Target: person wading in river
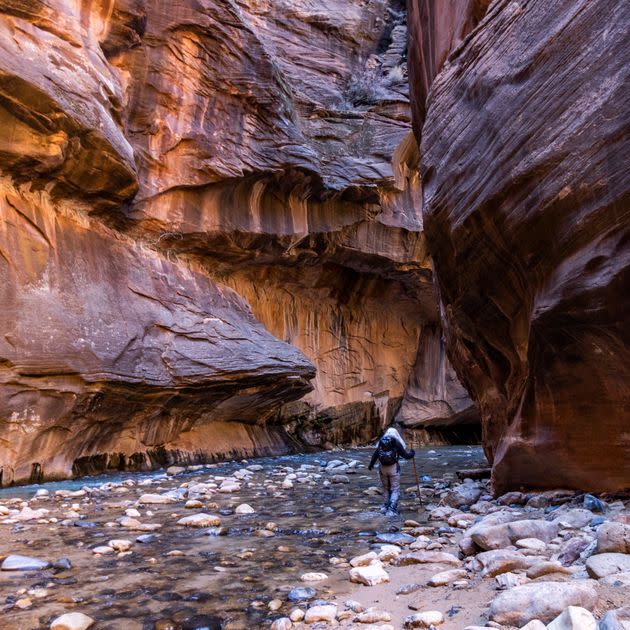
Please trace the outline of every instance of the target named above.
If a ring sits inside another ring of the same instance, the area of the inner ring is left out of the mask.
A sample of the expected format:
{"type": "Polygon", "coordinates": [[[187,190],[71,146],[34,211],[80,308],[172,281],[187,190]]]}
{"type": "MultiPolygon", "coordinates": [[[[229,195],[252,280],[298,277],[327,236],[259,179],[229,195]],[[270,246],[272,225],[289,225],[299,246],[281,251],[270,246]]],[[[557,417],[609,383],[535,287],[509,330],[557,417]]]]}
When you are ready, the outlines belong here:
{"type": "Polygon", "coordinates": [[[394,516],[398,514],[398,504],[400,493],[400,465],[398,461],[400,457],[404,459],[412,459],[415,455],[415,449],[408,450],[402,437],[395,428],[388,428],[379,441],[367,469],[372,470],[378,460],[380,471],[380,478],[387,497],[386,502],[380,511],[388,516],[394,516]]]}

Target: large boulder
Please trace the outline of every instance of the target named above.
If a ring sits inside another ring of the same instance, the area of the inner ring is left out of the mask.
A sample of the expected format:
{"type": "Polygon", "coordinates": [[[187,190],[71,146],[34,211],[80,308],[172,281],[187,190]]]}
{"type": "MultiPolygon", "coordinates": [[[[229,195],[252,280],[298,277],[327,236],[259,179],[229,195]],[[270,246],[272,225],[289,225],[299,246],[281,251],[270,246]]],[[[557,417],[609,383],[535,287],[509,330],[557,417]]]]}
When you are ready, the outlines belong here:
{"type": "MultiPolygon", "coordinates": [[[[627,84],[630,78],[626,25],[630,17],[630,4],[624,0],[532,0],[526,3],[498,0],[451,56],[431,85],[420,145],[424,224],[440,291],[444,329],[453,365],[481,410],[485,451],[493,465],[493,487],[498,494],[525,486],[611,490],[628,488],[630,477],[627,432],[630,416],[628,383],[630,379],[630,222],[628,216],[630,181],[623,165],[628,162],[629,137],[626,131],[627,84]]],[[[415,76],[432,75],[433,58],[416,51],[410,61],[415,76]]],[[[413,7],[447,4],[458,15],[458,25],[468,14],[469,3],[427,3],[414,0],[413,7]]],[[[433,41],[432,22],[428,20],[426,42],[433,41]]]]}

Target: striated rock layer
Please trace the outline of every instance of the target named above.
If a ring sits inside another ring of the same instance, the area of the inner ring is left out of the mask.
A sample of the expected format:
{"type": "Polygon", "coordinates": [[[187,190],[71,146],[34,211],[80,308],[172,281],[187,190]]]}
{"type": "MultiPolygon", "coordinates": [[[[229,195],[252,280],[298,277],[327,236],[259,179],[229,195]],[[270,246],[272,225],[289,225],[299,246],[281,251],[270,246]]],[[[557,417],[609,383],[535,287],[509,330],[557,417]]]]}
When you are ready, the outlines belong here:
{"type": "MultiPolygon", "coordinates": [[[[477,402],[482,413],[484,446],[492,464],[495,492],[525,486],[615,490],[630,487],[630,216],[629,179],[630,147],[626,115],[630,68],[627,41],[630,5],[620,0],[532,0],[528,2],[499,1],[492,3],[484,19],[451,56],[433,82],[421,135],[421,151],[425,228],[439,286],[446,337],[455,369],[477,402]]],[[[433,66],[425,69],[418,51],[413,60],[417,77],[434,74],[433,66]]],[[[415,2],[418,7],[436,3],[415,2]]]]}
{"type": "Polygon", "coordinates": [[[440,344],[437,299],[422,225],[418,149],[411,132],[406,70],[406,14],[398,0],[349,1],[110,0],[96,4],[62,0],[53,4],[16,0],[0,7],[0,174],[2,312],[0,318],[0,462],[3,483],[60,476],[110,467],[146,466],[159,462],[285,450],[295,444],[321,446],[370,440],[399,412],[408,426],[430,426],[475,415],[442,352],[422,351],[440,344]]]}

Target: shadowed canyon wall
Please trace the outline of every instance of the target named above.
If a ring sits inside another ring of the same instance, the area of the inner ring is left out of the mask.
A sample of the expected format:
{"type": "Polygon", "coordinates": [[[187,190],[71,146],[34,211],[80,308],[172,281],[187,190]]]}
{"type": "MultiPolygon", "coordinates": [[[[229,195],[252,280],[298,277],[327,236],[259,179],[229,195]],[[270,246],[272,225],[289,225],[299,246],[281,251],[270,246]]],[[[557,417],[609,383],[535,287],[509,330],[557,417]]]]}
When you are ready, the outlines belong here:
{"type": "Polygon", "coordinates": [[[477,418],[443,351],[436,292],[422,224],[418,149],[411,130],[407,82],[405,9],[396,0],[338,1],[130,0],[35,2],[0,3],[0,142],[0,298],[0,460],[3,484],[120,467],[144,467],[164,462],[281,451],[298,446],[325,446],[369,440],[397,414],[406,425],[429,428],[477,418]]]}
{"type": "Polygon", "coordinates": [[[493,1],[484,17],[476,13],[478,3],[410,0],[411,44],[415,126],[420,144],[424,223],[440,294],[443,325],[453,366],[480,407],[485,450],[492,464],[495,492],[526,486],[614,490],[630,488],[630,190],[627,104],[630,67],[627,42],[630,5],[620,0],[493,1]]]}

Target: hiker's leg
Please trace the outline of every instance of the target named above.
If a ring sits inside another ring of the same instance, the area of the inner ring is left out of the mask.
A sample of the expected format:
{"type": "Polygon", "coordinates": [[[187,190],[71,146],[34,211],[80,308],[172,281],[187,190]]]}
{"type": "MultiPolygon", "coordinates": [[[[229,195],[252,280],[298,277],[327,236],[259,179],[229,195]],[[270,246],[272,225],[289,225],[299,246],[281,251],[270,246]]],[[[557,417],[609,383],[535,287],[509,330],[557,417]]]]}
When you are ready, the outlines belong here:
{"type": "Polygon", "coordinates": [[[379,471],[380,477],[384,492],[385,500],[384,504],[381,510],[384,513],[389,507],[391,496],[391,491],[390,478],[386,471],[383,470],[382,466],[379,471]]]}
{"type": "Polygon", "coordinates": [[[394,513],[398,513],[398,503],[400,495],[400,473],[394,470],[390,476],[390,485],[391,491],[389,505],[389,509],[394,513]]]}

